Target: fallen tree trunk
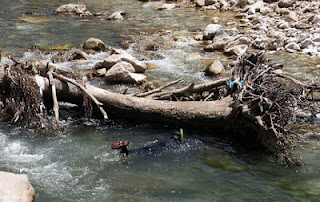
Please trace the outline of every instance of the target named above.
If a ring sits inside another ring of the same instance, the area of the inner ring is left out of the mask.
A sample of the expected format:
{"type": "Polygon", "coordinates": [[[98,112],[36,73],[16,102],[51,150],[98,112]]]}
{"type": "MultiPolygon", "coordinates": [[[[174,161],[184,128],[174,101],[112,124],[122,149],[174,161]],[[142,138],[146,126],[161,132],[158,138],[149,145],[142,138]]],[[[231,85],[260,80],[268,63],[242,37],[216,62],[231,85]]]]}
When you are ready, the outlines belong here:
{"type": "MultiPolygon", "coordinates": [[[[107,113],[112,115],[110,119],[127,117],[141,120],[142,119],[155,122],[168,121],[169,123],[182,124],[187,122],[192,125],[199,125],[210,124],[210,127],[216,127],[223,128],[225,121],[229,119],[232,113],[232,109],[230,106],[232,102],[232,97],[226,97],[220,100],[215,101],[201,102],[197,101],[181,102],[153,100],[141,98],[130,95],[126,95],[115,93],[87,84],[86,87],[90,93],[102,103],[107,113]]],[[[54,79],[54,83],[56,87],[58,100],[73,103],[80,105],[81,97],[82,95],[80,90],[75,85],[61,81],[57,79],[54,79]]],[[[44,95],[50,97],[51,92],[48,79],[43,77],[40,78],[45,82],[44,95]]]]}

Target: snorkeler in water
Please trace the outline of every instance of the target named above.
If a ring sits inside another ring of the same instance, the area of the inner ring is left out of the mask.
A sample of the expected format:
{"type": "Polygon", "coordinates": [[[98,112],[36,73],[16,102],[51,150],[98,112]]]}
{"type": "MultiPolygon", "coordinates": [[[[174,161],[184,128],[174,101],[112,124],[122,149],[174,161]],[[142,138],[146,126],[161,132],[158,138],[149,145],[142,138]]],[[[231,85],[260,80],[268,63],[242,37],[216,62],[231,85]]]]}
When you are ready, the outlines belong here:
{"type": "Polygon", "coordinates": [[[165,150],[174,149],[179,147],[183,142],[184,138],[183,129],[180,129],[180,133],[181,134],[172,136],[170,139],[165,139],[158,141],[158,140],[153,144],[152,145],[136,149],[130,150],[129,151],[127,147],[129,144],[128,140],[116,142],[112,144],[112,149],[118,149],[120,150],[120,154],[123,155],[127,156],[130,154],[139,154],[143,155],[154,154],[158,154],[165,150]]]}

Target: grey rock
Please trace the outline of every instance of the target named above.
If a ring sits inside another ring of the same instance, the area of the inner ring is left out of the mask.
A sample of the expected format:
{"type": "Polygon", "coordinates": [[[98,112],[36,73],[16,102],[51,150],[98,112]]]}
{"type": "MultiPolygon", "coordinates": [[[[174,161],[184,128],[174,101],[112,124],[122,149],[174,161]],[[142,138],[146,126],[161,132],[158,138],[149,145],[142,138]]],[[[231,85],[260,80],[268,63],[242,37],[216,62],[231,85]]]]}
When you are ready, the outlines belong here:
{"type": "Polygon", "coordinates": [[[310,39],[309,38],[305,39],[305,40],[301,42],[300,48],[302,49],[309,48],[307,47],[313,44],[313,41],[310,39]]]}
{"type": "Polygon", "coordinates": [[[114,12],[110,15],[109,15],[107,19],[110,20],[124,20],[124,17],[122,17],[126,14],[125,13],[124,11],[116,11],[114,12]]]}
{"type": "Polygon", "coordinates": [[[173,3],[169,4],[163,4],[156,6],[156,9],[159,10],[171,10],[178,7],[178,5],[173,3]]]}
{"type": "Polygon", "coordinates": [[[225,33],[224,32],[221,25],[217,24],[209,24],[205,29],[203,35],[205,40],[211,40],[217,35],[215,34],[220,34],[221,36],[221,33],[225,33]]]}
{"type": "Polygon", "coordinates": [[[61,6],[56,9],[55,8],[55,13],[74,13],[78,14],[85,13],[87,10],[86,6],[82,4],[66,4],[61,6]]]}
{"type": "Polygon", "coordinates": [[[11,202],[30,202],[34,201],[35,195],[35,191],[33,187],[30,183],[27,175],[23,174],[15,174],[7,172],[4,172],[0,171],[0,201],[11,202]]]}
{"type": "Polygon", "coordinates": [[[282,15],[289,15],[290,14],[290,10],[289,10],[286,8],[282,8],[279,10],[279,14],[282,15]]]}
{"type": "Polygon", "coordinates": [[[298,22],[295,26],[295,28],[300,29],[309,29],[313,26],[312,25],[304,23],[299,22],[299,24],[298,22]]]}
{"type": "Polygon", "coordinates": [[[91,38],[87,39],[83,45],[83,49],[86,50],[100,51],[104,51],[107,50],[107,49],[103,41],[99,39],[95,38],[91,38]]]}
{"type": "Polygon", "coordinates": [[[116,64],[109,69],[105,75],[105,78],[108,83],[120,83],[131,84],[135,84],[143,82],[144,79],[146,79],[146,76],[142,74],[136,74],[134,73],[135,69],[134,68],[131,64],[127,62],[121,61],[116,64]]]}
{"type": "Polygon", "coordinates": [[[284,19],[288,22],[295,22],[299,20],[298,16],[297,16],[296,12],[290,12],[286,18],[284,19]]]}
{"type": "Polygon", "coordinates": [[[208,44],[210,45],[206,45],[204,48],[204,51],[209,52],[213,52],[214,50],[213,45],[212,44],[208,44]]]}
{"type": "Polygon", "coordinates": [[[86,56],[83,54],[86,54],[78,50],[74,50],[76,51],[72,51],[68,57],[68,61],[77,60],[87,60],[86,56]]]}
{"type": "Polygon", "coordinates": [[[214,60],[212,64],[208,65],[204,71],[207,76],[210,76],[222,74],[225,72],[225,69],[221,62],[218,60],[214,60]]]}
{"type": "Polygon", "coordinates": [[[289,28],[289,23],[284,21],[283,21],[278,24],[278,28],[282,29],[286,29],[289,28]]]}
{"type": "Polygon", "coordinates": [[[205,0],[195,0],[194,2],[196,6],[197,7],[201,7],[205,6],[205,0]]]}
{"type": "Polygon", "coordinates": [[[214,4],[217,3],[217,0],[205,0],[205,6],[209,6],[214,4]]]}
{"type": "Polygon", "coordinates": [[[313,37],[313,41],[316,42],[320,42],[320,35],[316,35],[313,37]]]}
{"type": "Polygon", "coordinates": [[[309,24],[310,23],[315,24],[320,24],[320,15],[314,15],[312,16],[308,19],[309,24]]]}
{"type": "Polygon", "coordinates": [[[258,11],[260,11],[260,9],[264,7],[264,5],[263,1],[257,1],[257,2],[249,6],[248,7],[248,13],[249,15],[254,14],[258,11]]]}
{"type": "Polygon", "coordinates": [[[287,8],[293,6],[294,3],[295,5],[296,1],[297,0],[279,0],[278,2],[278,6],[281,8],[287,8]]]}
{"type": "Polygon", "coordinates": [[[289,43],[285,46],[285,48],[286,50],[290,52],[293,51],[299,51],[300,49],[299,45],[297,43],[293,42],[289,43]]]}
{"type": "Polygon", "coordinates": [[[243,44],[241,45],[237,45],[232,47],[226,48],[223,50],[227,53],[233,55],[240,56],[244,54],[247,50],[248,49],[248,45],[243,44]]]}
{"type": "Polygon", "coordinates": [[[214,50],[223,50],[227,44],[227,41],[226,40],[222,40],[217,42],[216,42],[212,44],[213,51],[214,50]]]}
{"type": "Polygon", "coordinates": [[[268,15],[268,14],[273,12],[273,10],[271,8],[267,7],[264,7],[260,8],[260,13],[263,15],[268,15]]]}
{"type": "Polygon", "coordinates": [[[225,48],[228,49],[234,46],[241,45],[249,45],[247,46],[251,45],[252,41],[250,38],[243,36],[240,37],[231,39],[230,38],[227,42],[227,44],[225,48]]]}
{"type": "Polygon", "coordinates": [[[300,33],[302,34],[299,34],[298,38],[298,42],[302,42],[303,41],[309,37],[309,34],[304,33],[300,33]]]}
{"type": "Polygon", "coordinates": [[[109,69],[114,65],[119,62],[121,61],[125,61],[128,62],[134,66],[136,74],[137,73],[143,73],[147,69],[147,65],[145,63],[138,60],[134,57],[127,53],[126,51],[118,49],[115,49],[111,52],[113,53],[102,62],[102,67],[109,69]]]}

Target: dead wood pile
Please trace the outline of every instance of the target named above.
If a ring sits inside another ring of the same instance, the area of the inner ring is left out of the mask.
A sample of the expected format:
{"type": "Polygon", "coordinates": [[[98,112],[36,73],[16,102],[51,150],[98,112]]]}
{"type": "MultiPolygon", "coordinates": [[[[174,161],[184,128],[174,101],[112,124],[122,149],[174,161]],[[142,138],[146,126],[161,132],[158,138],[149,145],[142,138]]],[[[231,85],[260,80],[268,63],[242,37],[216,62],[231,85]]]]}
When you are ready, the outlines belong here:
{"type": "MultiPolygon", "coordinates": [[[[118,112],[130,114],[137,114],[141,117],[147,116],[148,120],[159,121],[174,121],[178,123],[183,122],[191,125],[200,122],[217,127],[230,129],[240,136],[254,139],[254,144],[259,145],[268,151],[277,154],[289,163],[294,163],[290,158],[289,149],[294,145],[296,138],[287,126],[296,120],[296,114],[302,111],[309,113],[311,118],[319,112],[319,99],[313,96],[315,92],[319,91],[319,84],[306,85],[278,71],[282,66],[273,64],[261,53],[244,56],[238,59],[238,64],[233,71],[233,77],[198,85],[192,84],[182,88],[166,91],[164,89],[179,82],[179,79],[154,90],[133,95],[125,95],[111,92],[83,83],[78,75],[59,70],[58,66],[48,63],[44,68],[31,64],[24,64],[11,57],[13,65],[0,65],[0,119],[4,121],[23,124],[34,127],[43,128],[49,128],[53,125],[47,115],[54,114],[57,128],[59,128],[59,101],[66,101],[78,104],[80,108],[84,108],[87,116],[90,117],[92,110],[92,100],[104,119],[115,118],[116,116],[108,117],[107,113],[118,112]],[[43,78],[44,86],[42,95],[35,77],[43,78]],[[52,109],[53,113],[47,109],[52,109]]],[[[138,116],[130,116],[134,118],[138,116]]]]}

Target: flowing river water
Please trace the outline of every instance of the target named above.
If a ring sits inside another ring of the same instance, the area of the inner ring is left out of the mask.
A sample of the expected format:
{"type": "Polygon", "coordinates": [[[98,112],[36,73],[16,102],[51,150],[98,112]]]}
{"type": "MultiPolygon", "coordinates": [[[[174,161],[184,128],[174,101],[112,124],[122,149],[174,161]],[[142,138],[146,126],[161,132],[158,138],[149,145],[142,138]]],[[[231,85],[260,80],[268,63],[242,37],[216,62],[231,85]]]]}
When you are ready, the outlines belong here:
{"type": "MultiPolygon", "coordinates": [[[[307,166],[300,168],[286,168],[271,157],[256,153],[244,151],[228,141],[212,137],[223,135],[213,132],[204,134],[193,130],[185,130],[186,143],[180,148],[165,150],[156,154],[130,156],[126,159],[119,157],[119,152],[111,149],[112,142],[127,139],[130,143],[129,148],[138,148],[152,144],[157,140],[170,138],[174,132],[167,126],[133,125],[121,123],[100,124],[95,121],[74,122],[70,120],[64,120],[65,130],[57,134],[34,136],[24,129],[6,125],[0,126],[0,170],[27,174],[36,191],[36,201],[122,201],[240,201],[244,200],[263,201],[297,201],[312,200],[316,201],[320,199],[320,142],[316,136],[308,135],[313,141],[295,152],[300,155],[307,166]]],[[[183,77],[187,81],[203,82],[211,79],[199,73],[206,61],[215,58],[227,60],[220,55],[203,53],[195,40],[187,40],[197,31],[204,28],[213,16],[219,16],[222,24],[234,20],[231,13],[207,12],[183,6],[178,10],[166,11],[156,11],[154,7],[158,2],[145,3],[134,0],[121,1],[117,0],[69,1],[58,0],[45,2],[40,0],[2,0],[0,4],[0,48],[3,56],[8,53],[25,57],[45,57],[32,53],[24,53],[28,47],[37,46],[47,49],[59,47],[79,48],[88,37],[95,37],[101,39],[107,44],[116,47],[124,48],[122,41],[131,40],[136,42],[127,51],[141,57],[146,57],[149,63],[156,64],[159,68],[146,74],[160,83],[183,77]],[[85,3],[89,11],[109,11],[123,10],[128,13],[125,20],[121,22],[108,21],[105,17],[96,17],[89,19],[67,16],[54,15],[52,11],[61,4],[70,3],[85,3]],[[170,36],[177,38],[174,45],[164,48],[170,39],[160,37],[159,33],[162,29],[171,31],[170,36]],[[157,51],[145,51],[144,47],[155,42],[166,44],[157,51]]],[[[274,59],[285,64],[285,70],[298,78],[311,80],[320,76],[319,72],[318,59],[299,54],[298,55],[282,53],[269,55],[274,59]]],[[[98,61],[103,59],[107,54],[103,53],[96,55],[88,55],[89,61],[76,64],[67,62],[60,64],[65,68],[79,73],[91,68],[98,61]]],[[[303,132],[310,132],[308,128],[313,127],[319,133],[319,122],[303,124],[299,130],[303,132]]]]}

